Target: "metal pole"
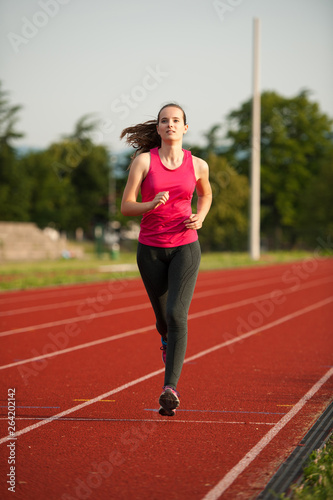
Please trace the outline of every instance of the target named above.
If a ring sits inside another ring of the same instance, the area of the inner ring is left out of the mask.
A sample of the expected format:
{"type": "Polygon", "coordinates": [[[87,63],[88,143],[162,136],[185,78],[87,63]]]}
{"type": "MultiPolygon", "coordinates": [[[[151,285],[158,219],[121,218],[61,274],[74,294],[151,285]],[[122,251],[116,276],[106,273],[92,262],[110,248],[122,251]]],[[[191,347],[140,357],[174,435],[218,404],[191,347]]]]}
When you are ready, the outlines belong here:
{"type": "Polygon", "coordinates": [[[253,260],[260,260],[260,118],[261,100],[259,84],[260,66],[259,50],[260,48],[260,20],[255,17],[254,22],[253,55],[253,94],[252,117],[252,143],[251,166],[251,187],[250,210],[250,253],[253,260]]]}
{"type": "Polygon", "coordinates": [[[109,222],[113,222],[116,212],[116,184],[115,169],[115,165],[117,161],[117,157],[116,155],[112,155],[110,159],[109,180],[109,202],[108,206],[109,216],[109,222]]]}

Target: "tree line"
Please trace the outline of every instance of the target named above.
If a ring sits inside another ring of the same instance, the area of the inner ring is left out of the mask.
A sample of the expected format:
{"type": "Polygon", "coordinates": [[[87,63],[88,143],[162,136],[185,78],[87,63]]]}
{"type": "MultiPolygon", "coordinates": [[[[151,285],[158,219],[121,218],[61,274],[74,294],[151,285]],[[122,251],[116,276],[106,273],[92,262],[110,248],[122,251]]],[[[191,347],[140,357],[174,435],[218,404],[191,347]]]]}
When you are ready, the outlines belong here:
{"type": "MultiPolygon", "coordinates": [[[[85,115],[75,124],[73,132],[43,150],[22,152],[15,144],[25,135],[16,129],[21,106],[11,104],[8,92],[4,90],[0,81],[0,221],[32,221],[42,228],[51,226],[72,236],[78,227],[83,229],[87,237],[92,237],[95,224],[107,225],[116,220],[124,227],[130,221],[119,213],[120,202],[127,176],[127,169],[132,152],[118,158],[117,162],[106,146],[94,144],[92,139],[97,123],[90,115],[85,115]]],[[[332,121],[310,97],[310,92],[303,90],[294,97],[286,98],[272,91],[261,93],[261,243],[268,249],[304,247],[315,248],[319,237],[326,240],[333,231],[333,212],[332,203],[333,181],[333,144],[332,121]]],[[[183,144],[195,154],[208,161],[214,198],[212,207],[200,232],[200,240],[204,251],[247,250],[248,236],[252,100],[250,99],[227,116],[226,122],[213,125],[205,135],[205,146],[183,144]]]]}

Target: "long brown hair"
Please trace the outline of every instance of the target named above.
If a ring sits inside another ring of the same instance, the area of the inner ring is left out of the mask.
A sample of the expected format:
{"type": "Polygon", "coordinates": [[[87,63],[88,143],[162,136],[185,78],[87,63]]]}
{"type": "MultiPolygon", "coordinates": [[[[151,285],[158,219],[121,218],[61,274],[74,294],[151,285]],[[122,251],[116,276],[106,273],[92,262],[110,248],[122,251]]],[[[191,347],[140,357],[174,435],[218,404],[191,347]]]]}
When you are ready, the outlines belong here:
{"type": "Polygon", "coordinates": [[[126,143],[135,149],[134,155],[132,157],[132,162],[136,155],[138,154],[151,151],[149,150],[161,146],[161,139],[156,128],[159,122],[161,111],[168,107],[175,107],[181,110],[183,114],[184,125],[186,125],[186,115],[181,106],[175,103],[168,103],[161,108],[159,112],[156,120],[152,120],[129,127],[125,128],[119,137],[122,139],[126,136],[126,143]]]}

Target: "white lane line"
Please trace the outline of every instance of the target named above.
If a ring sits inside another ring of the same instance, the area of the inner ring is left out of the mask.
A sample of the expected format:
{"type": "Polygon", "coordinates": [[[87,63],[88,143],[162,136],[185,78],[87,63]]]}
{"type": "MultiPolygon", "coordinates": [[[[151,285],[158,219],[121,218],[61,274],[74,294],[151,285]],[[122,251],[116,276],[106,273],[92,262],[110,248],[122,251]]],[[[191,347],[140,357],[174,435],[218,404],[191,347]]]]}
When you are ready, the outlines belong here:
{"type": "MultiPolygon", "coordinates": [[[[114,394],[122,391],[165,372],[164,366],[163,368],[150,373],[121,386],[108,392],[98,396],[88,401],[75,406],[46,419],[40,422],[25,428],[15,434],[14,438],[40,427],[57,419],[68,415],[103,399],[107,399],[114,394]]],[[[333,297],[330,298],[286,316],[278,321],[275,321],[270,324],[241,336],[200,352],[200,353],[185,359],[185,362],[189,362],[195,359],[197,359],[233,343],[249,337],[259,332],[282,323],[327,304],[328,303],[333,301],[333,297]]],[[[0,444],[4,443],[11,439],[11,436],[6,436],[0,440],[0,444]]],[[[333,367],[328,373],[333,371],[333,367]]]]}
{"type": "MultiPolygon", "coordinates": [[[[125,288],[131,285],[137,286],[141,281],[136,278],[123,278],[110,281],[106,280],[102,280],[96,283],[71,284],[65,285],[54,285],[40,289],[0,291],[0,305],[14,303],[21,299],[22,292],[24,295],[24,300],[29,301],[38,300],[42,297],[47,299],[56,297],[77,294],[86,294],[87,290],[92,293],[96,293],[102,288],[107,288],[116,284],[117,286],[121,285],[125,288]],[[8,297],[11,293],[14,297],[8,297]]],[[[281,271],[286,271],[296,265],[301,265],[304,259],[287,263],[275,264],[258,267],[216,270],[201,270],[199,276],[197,287],[204,286],[218,282],[221,283],[221,277],[216,279],[209,277],[213,274],[217,274],[223,277],[226,284],[235,281],[255,281],[259,273],[278,272],[281,279],[281,271]],[[232,271],[232,276],[228,273],[232,271]],[[233,273],[237,273],[236,277],[233,273]]],[[[317,271],[320,275],[323,268],[322,264],[324,264],[326,259],[315,258],[320,267],[317,271]]]]}
{"type": "Polygon", "coordinates": [[[12,330],[5,331],[0,333],[0,337],[3,337],[25,332],[35,332],[35,331],[61,325],[80,322],[85,321],[91,321],[96,318],[131,312],[151,307],[149,302],[144,303],[133,306],[128,306],[116,309],[106,311],[98,313],[92,312],[87,315],[82,315],[75,317],[66,319],[37,325],[33,325],[28,327],[24,327],[12,330]]]}
{"type": "Polygon", "coordinates": [[[333,374],[333,367],[325,373],[325,374],[296,404],[273,428],[269,430],[267,434],[226,474],[216,486],[206,494],[202,500],[217,500],[230,486],[248,466],[264,449],[271,441],[285,426],[304,406],[328,380],[333,374]]]}
{"type": "Polygon", "coordinates": [[[156,325],[151,325],[149,326],[133,330],[116,335],[111,336],[101,339],[83,344],[60,350],[50,353],[19,361],[5,365],[0,366],[0,370],[3,370],[9,368],[36,361],[53,357],[71,352],[82,349],[91,347],[112,341],[128,337],[134,335],[144,333],[156,329],[156,325]]]}
{"type": "MultiPolygon", "coordinates": [[[[126,332],[75,346],[19,361],[5,365],[0,366],[0,370],[6,369],[36,361],[53,357],[67,353],[90,347],[133,335],[150,331],[156,329],[155,324],[126,332]]],[[[293,318],[327,304],[333,301],[333,297],[329,297],[329,298],[290,314],[240,336],[237,336],[204,352],[205,353],[212,352],[217,349],[227,346],[235,342],[241,341],[259,332],[280,324],[293,318]]],[[[249,301],[239,301],[239,302],[195,313],[189,315],[188,318],[190,320],[209,315],[216,314],[229,309],[246,305],[249,301]]],[[[195,355],[185,361],[189,362],[197,359],[201,355],[195,355]]],[[[253,298],[248,300],[253,301],[253,298]]]]}
{"type": "Polygon", "coordinates": [[[185,359],[184,363],[193,361],[199,358],[217,350],[223,347],[226,347],[232,344],[237,342],[241,342],[246,339],[258,333],[269,329],[279,325],[297,317],[329,304],[329,303],[333,302],[333,296],[326,299],[287,315],[279,319],[257,328],[251,331],[240,336],[236,336],[229,340],[210,348],[190,357],[185,359]]]}
{"type": "MultiPolygon", "coordinates": [[[[0,338],[7,336],[25,332],[33,332],[47,328],[58,326],[71,323],[75,323],[83,321],[90,321],[102,317],[110,316],[116,314],[121,314],[150,307],[150,302],[137,305],[119,308],[98,313],[99,312],[92,312],[88,315],[82,315],[71,318],[55,321],[27,327],[23,327],[16,329],[4,331],[0,333],[0,338]]],[[[332,282],[333,278],[329,277],[302,284],[302,287],[293,287],[282,290],[278,290],[283,294],[289,294],[326,283],[332,282]]],[[[253,302],[267,298],[271,298],[272,290],[270,292],[254,297],[242,300],[242,301],[216,308],[221,312],[228,309],[242,305],[250,304],[253,302]]],[[[202,296],[215,295],[221,291],[223,292],[229,292],[232,290],[223,288],[194,294],[194,299],[202,297],[202,296]]]]}
{"type": "Polygon", "coordinates": [[[123,279],[108,281],[110,280],[100,281],[97,283],[85,283],[81,285],[78,284],[74,285],[55,285],[52,287],[31,289],[27,290],[16,290],[4,292],[0,292],[0,305],[4,304],[17,303],[18,300],[21,300],[23,293],[25,301],[31,301],[43,299],[48,299],[60,296],[63,297],[67,295],[73,295],[73,293],[78,295],[83,294],[87,294],[87,292],[95,293],[102,288],[108,288],[110,292],[110,287],[119,286],[125,288],[133,284],[137,286],[139,284],[141,287],[141,283],[137,278],[133,279],[129,278],[121,278],[123,279]],[[2,297],[3,293],[6,297],[2,297]],[[9,297],[11,294],[14,296],[9,297]]]}
{"type": "Polygon", "coordinates": [[[115,299],[117,300],[125,298],[130,298],[143,295],[147,295],[146,294],[145,290],[139,290],[130,292],[122,293],[118,293],[115,298],[115,293],[111,293],[107,295],[95,296],[94,297],[88,296],[89,297],[74,300],[63,302],[54,303],[36,306],[32,306],[18,309],[12,309],[4,312],[0,312],[0,316],[7,316],[28,313],[38,311],[38,312],[46,310],[56,309],[77,306],[88,306],[97,302],[102,305],[115,299]]]}
{"type": "MultiPolygon", "coordinates": [[[[0,305],[4,304],[17,303],[23,292],[25,301],[39,300],[40,297],[49,299],[60,296],[72,295],[74,293],[80,294],[89,292],[96,293],[102,288],[113,286],[115,284],[124,288],[130,285],[142,286],[142,281],[137,278],[122,278],[110,281],[104,280],[94,283],[73,284],[63,285],[56,285],[40,289],[16,290],[0,292],[0,305]],[[14,297],[9,297],[12,293],[14,297]]],[[[212,278],[211,275],[214,274],[223,275],[226,283],[237,281],[253,280],[253,271],[251,275],[245,272],[250,270],[240,268],[231,270],[232,272],[237,271],[240,273],[236,276],[229,276],[230,269],[216,270],[200,271],[197,286],[204,286],[216,283],[221,283],[221,278],[212,278]]],[[[271,269],[269,265],[264,268],[261,268],[256,271],[256,279],[259,271],[267,273],[271,269]]]]}
{"type": "MultiPolygon", "coordinates": [[[[89,297],[71,301],[48,304],[40,306],[34,306],[0,312],[0,316],[7,316],[52,309],[71,307],[77,305],[88,306],[97,302],[102,306],[107,301],[111,301],[114,297],[115,293],[112,294],[104,295],[100,297],[89,297]]],[[[281,282],[281,278],[264,278],[266,279],[258,280],[255,282],[245,283],[217,289],[194,293],[194,298],[209,296],[219,293],[228,293],[236,291],[245,290],[251,288],[255,288],[269,284],[281,282]]],[[[133,297],[147,294],[145,290],[132,291],[134,292],[119,293],[115,299],[119,299],[133,297]]],[[[220,280],[216,280],[220,285],[220,280]]]]}
{"type": "MultiPolygon", "coordinates": [[[[251,422],[239,421],[203,420],[182,420],[171,418],[173,419],[164,419],[160,418],[152,419],[140,419],[118,418],[108,418],[78,417],[60,418],[48,417],[56,421],[75,421],[104,422],[150,422],[163,423],[167,422],[172,423],[184,423],[207,424],[215,424],[256,425],[263,425],[274,426],[277,422],[251,422]]],[[[46,417],[16,417],[16,420],[42,420],[46,417]]],[[[7,420],[8,422],[8,417],[1,417],[0,420],[7,420]]]]}
{"type": "Polygon", "coordinates": [[[165,369],[166,368],[162,368],[125,384],[105,393],[94,398],[89,401],[82,403],[57,414],[51,417],[45,419],[37,423],[20,430],[16,432],[14,436],[6,436],[0,439],[0,445],[10,440],[13,440],[19,436],[20,436],[54,421],[60,418],[65,417],[90,405],[101,400],[102,399],[106,399],[115,394],[147,380],[160,374],[164,373],[165,369]]]}

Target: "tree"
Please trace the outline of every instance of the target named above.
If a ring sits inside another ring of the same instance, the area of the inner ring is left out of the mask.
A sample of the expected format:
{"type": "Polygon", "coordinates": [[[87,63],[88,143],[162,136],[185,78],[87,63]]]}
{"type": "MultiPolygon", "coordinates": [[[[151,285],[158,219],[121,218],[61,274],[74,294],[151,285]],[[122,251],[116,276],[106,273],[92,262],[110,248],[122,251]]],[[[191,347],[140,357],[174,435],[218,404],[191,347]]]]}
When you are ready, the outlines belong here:
{"type": "MultiPolygon", "coordinates": [[[[333,122],[325,114],[320,111],[318,104],[310,101],[308,91],[303,90],[296,97],[290,98],[283,97],[274,92],[263,92],[261,99],[261,204],[262,231],[274,247],[285,243],[291,246],[296,243],[299,232],[298,228],[300,212],[302,207],[300,194],[311,185],[312,181],[319,173],[319,165],[328,156],[332,143],[331,131],[333,122]]],[[[227,137],[232,143],[227,155],[228,159],[238,172],[249,176],[249,171],[251,148],[251,122],[252,100],[248,100],[239,109],[230,113],[227,137]]]]}
{"type": "Polygon", "coordinates": [[[0,80],[0,145],[1,149],[5,146],[11,148],[12,146],[11,144],[13,140],[23,137],[24,134],[22,132],[18,132],[15,128],[18,118],[17,113],[22,109],[22,105],[10,105],[8,98],[8,92],[2,89],[2,83],[0,80]]]}
{"type": "Polygon", "coordinates": [[[29,216],[31,221],[36,222],[40,228],[50,225],[61,231],[66,231],[72,233],[79,227],[83,228],[86,233],[90,232],[96,222],[106,223],[108,218],[109,154],[105,147],[94,145],[88,135],[93,129],[92,124],[86,124],[87,117],[82,117],[74,127],[74,133],[68,136],[59,142],[53,143],[46,151],[31,152],[24,156],[20,163],[22,171],[29,180],[30,194],[29,216]]]}
{"type": "Polygon", "coordinates": [[[90,135],[94,132],[98,124],[98,119],[90,122],[87,121],[92,118],[92,114],[86,114],[81,117],[75,124],[73,133],[68,135],[64,135],[64,138],[70,141],[78,141],[85,144],[86,140],[91,141],[90,135]]]}
{"type": "Polygon", "coordinates": [[[302,195],[300,201],[300,210],[298,227],[300,240],[313,247],[317,246],[320,237],[326,241],[328,236],[333,234],[333,205],[332,201],[333,185],[333,146],[329,156],[319,163],[318,168],[318,174],[308,185],[302,195]]]}
{"type": "Polygon", "coordinates": [[[96,122],[87,123],[89,115],[85,115],[76,123],[73,133],[65,137],[61,142],[52,144],[49,149],[51,161],[50,165],[57,176],[59,182],[70,183],[72,194],[72,199],[75,200],[76,208],[70,211],[71,215],[67,220],[65,229],[73,230],[77,227],[82,227],[87,233],[95,223],[106,223],[108,219],[110,163],[110,157],[106,148],[101,145],[95,145],[90,138],[90,134],[95,130],[96,122]]]}
{"type": "Polygon", "coordinates": [[[0,219],[7,221],[24,221],[29,220],[28,209],[29,211],[29,182],[24,176],[20,168],[17,156],[12,143],[17,139],[23,137],[23,133],[16,131],[16,124],[18,120],[18,114],[21,109],[21,105],[11,105],[8,98],[8,92],[3,90],[1,80],[0,83],[0,219]]]}
{"type": "Polygon", "coordinates": [[[207,159],[210,170],[210,181],[212,186],[213,196],[213,204],[204,222],[202,229],[200,229],[200,240],[203,250],[224,251],[229,250],[245,250],[247,245],[248,221],[248,196],[249,192],[248,183],[248,179],[243,175],[239,175],[228,163],[225,158],[210,154],[207,159]]]}
{"type": "Polygon", "coordinates": [[[71,183],[71,179],[69,175],[60,176],[56,167],[54,167],[54,157],[51,150],[36,152],[28,152],[21,160],[21,169],[29,180],[30,189],[29,216],[29,220],[35,223],[42,228],[50,226],[60,230],[74,231],[77,226],[75,222],[78,216],[78,205],[75,191],[71,183]]]}

